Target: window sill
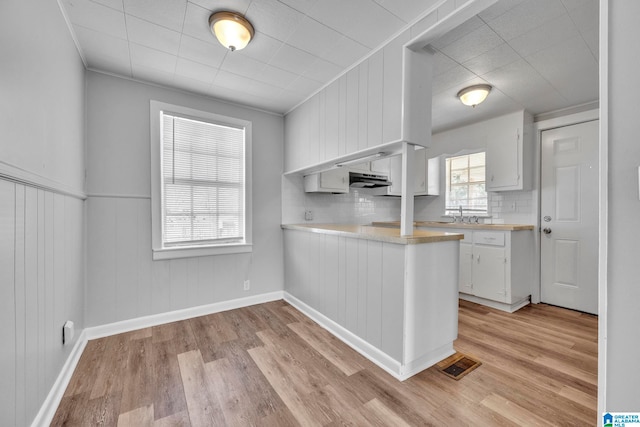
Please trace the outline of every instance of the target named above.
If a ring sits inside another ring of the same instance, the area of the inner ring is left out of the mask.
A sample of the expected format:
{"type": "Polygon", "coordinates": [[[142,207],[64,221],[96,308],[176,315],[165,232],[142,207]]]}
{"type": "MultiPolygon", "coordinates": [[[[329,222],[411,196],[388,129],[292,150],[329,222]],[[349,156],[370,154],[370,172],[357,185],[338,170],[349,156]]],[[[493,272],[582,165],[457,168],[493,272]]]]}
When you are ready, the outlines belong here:
{"type": "Polygon", "coordinates": [[[248,253],[252,252],[252,244],[236,244],[232,245],[224,245],[204,247],[185,247],[173,248],[153,249],[153,260],[161,260],[187,258],[207,256],[244,253],[248,253]]]}

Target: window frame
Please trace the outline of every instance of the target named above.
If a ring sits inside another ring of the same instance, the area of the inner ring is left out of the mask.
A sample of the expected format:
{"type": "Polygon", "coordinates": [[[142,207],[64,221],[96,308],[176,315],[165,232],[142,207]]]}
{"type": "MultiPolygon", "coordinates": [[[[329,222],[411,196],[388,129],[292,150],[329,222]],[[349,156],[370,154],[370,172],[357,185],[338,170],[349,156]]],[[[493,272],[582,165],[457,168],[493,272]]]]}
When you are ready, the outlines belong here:
{"type": "Polygon", "coordinates": [[[153,100],[150,100],[150,137],[151,159],[151,206],[152,246],[153,260],[171,259],[252,252],[252,154],[252,123],[249,121],[153,100]],[[162,144],[161,125],[163,112],[194,120],[212,123],[220,125],[245,128],[245,150],[244,204],[245,208],[244,217],[244,225],[245,233],[243,242],[170,246],[165,246],[163,239],[163,228],[162,205],[163,201],[162,154],[162,144]]]}
{"type": "MultiPolygon", "coordinates": [[[[447,173],[447,163],[450,159],[458,157],[469,156],[480,153],[485,153],[485,159],[484,165],[485,169],[485,188],[487,207],[485,211],[474,211],[467,209],[463,209],[463,214],[465,214],[480,217],[490,217],[489,194],[486,187],[486,169],[487,165],[486,156],[486,150],[479,149],[474,151],[465,151],[454,154],[444,156],[444,171],[445,179],[444,184],[445,188],[444,211],[445,211],[444,216],[454,216],[458,214],[458,209],[448,209],[448,195],[451,184],[450,179],[450,174],[447,173]]],[[[466,185],[471,185],[468,181],[466,185]]],[[[471,168],[467,167],[467,171],[471,168]]]]}

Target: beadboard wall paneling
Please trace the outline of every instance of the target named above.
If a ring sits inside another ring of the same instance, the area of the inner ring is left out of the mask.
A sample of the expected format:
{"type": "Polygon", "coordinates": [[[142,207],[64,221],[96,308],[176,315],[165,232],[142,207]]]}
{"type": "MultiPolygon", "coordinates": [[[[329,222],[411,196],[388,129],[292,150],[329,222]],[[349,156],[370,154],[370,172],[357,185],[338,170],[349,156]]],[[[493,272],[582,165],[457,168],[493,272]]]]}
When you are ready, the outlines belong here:
{"type": "Polygon", "coordinates": [[[0,339],[2,343],[0,369],[0,425],[29,425],[35,416],[57,377],[84,325],[83,301],[84,297],[83,272],[84,252],[83,221],[84,213],[83,201],[72,197],[46,191],[0,179],[0,310],[0,339]],[[76,328],[75,339],[63,347],[62,340],[62,326],[66,320],[74,321],[76,328]]]}

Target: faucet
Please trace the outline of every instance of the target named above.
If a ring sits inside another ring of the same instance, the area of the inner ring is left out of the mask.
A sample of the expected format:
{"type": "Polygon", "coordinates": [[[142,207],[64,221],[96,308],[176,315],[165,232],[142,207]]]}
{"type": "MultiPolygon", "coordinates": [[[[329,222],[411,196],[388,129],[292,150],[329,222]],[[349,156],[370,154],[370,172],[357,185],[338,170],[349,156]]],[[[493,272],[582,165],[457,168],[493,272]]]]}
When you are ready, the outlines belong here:
{"type": "MultiPolygon", "coordinates": [[[[461,205],[459,205],[460,222],[462,223],[463,221],[463,209],[461,205]]],[[[454,221],[455,223],[455,218],[454,221]]]]}

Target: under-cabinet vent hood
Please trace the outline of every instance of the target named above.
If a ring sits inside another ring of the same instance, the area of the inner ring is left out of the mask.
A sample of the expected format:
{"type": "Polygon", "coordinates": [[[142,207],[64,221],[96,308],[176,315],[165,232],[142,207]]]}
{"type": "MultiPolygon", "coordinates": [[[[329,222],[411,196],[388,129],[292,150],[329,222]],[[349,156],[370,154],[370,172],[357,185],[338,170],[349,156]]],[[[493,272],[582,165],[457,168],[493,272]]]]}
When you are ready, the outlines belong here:
{"type": "Polygon", "coordinates": [[[392,185],[387,176],[383,175],[365,173],[353,172],[349,172],[349,183],[350,187],[355,188],[374,188],[387,187],[392,185]]]}

